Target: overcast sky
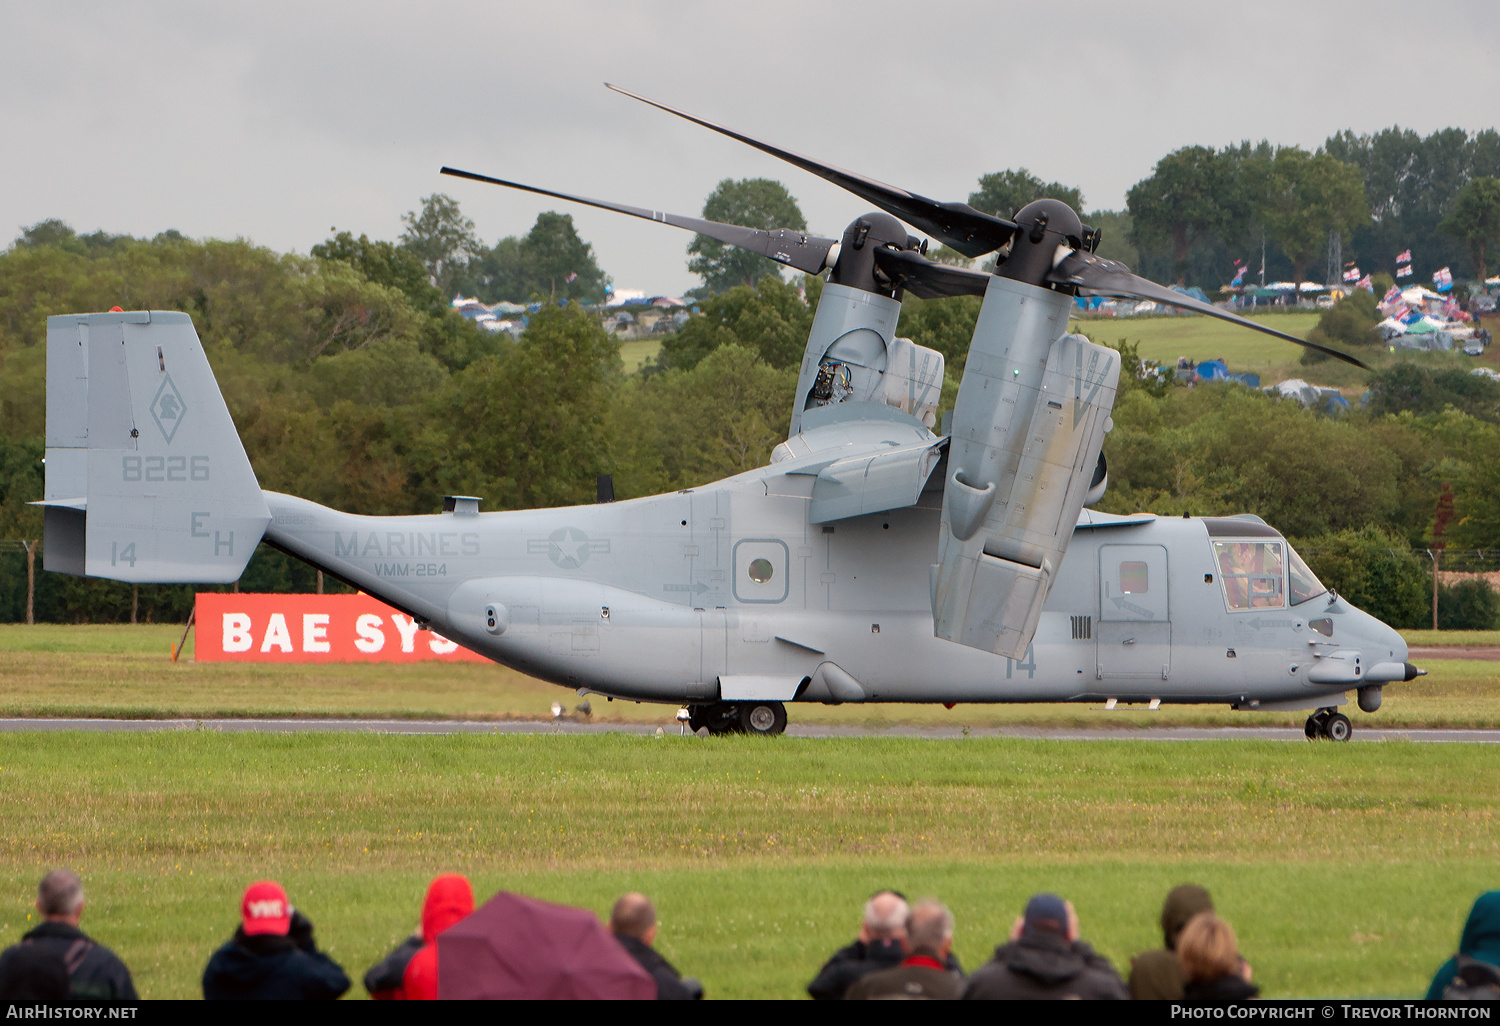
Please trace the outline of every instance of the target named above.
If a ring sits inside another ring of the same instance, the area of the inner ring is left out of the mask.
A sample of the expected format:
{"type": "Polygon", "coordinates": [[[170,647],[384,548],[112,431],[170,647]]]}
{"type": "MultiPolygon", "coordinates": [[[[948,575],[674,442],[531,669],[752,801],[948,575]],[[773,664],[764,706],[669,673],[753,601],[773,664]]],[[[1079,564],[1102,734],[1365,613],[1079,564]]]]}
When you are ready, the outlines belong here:
{"type": "Polygon", "coordinates": [[[686,232],[437,175],[442,164],[634,205],[694,215],[719,179],[766,176],[785,182],[814,232],[833,236],[867,208],[855,197],[753,150],[602,88],[606,80],[808,155],[941,199],[965,199],[981,174],[1015,166],[1081,188],[1089,208],[1116,208],[1161,155],[1182,146],[1262,139],[1314,148],[1336,130],[1487,128],[1500,124],[1500,23],[1494,3],[1158,2],[734,2],[424,2],[88,3],[0,1],[0,247],[22,226],[55,216],[78,228],[149,236],[170,227],[194,237],[246,237],[274,249],[305,251],[336,228],[395,240],[402,215],[436,190],[455,196],[485,242],[527,231],[540,210],[568,211],[618,287],[677,293],[698,283],[685,269],[686,232]]]}

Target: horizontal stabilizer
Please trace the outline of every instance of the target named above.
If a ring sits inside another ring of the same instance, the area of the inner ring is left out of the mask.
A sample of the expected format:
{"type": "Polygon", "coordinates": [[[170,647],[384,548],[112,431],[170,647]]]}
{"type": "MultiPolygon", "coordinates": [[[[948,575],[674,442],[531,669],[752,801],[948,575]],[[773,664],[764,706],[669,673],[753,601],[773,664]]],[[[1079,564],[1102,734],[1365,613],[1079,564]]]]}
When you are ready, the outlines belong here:
{"type": "Polygon", "coordinates": [[[137,583],[230,583],[239,577],[270,519],[269,511],[189,316],[181,312],[135,311],[49,317],[48,322],[46,458],[44,567],[49,570],[137,583]]]}

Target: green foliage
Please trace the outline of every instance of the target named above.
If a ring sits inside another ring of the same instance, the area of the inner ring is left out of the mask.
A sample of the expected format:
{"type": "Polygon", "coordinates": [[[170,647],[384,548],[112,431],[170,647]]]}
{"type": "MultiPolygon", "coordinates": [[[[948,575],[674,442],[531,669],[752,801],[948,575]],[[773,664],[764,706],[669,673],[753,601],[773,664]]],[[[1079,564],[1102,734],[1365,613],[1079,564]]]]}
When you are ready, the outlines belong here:
{"type": "Polygon", "coordinates": [[[800,364],[812,323],[813,311],[794,286],[783,281],[776,275],[765,275],[753,286],[739,285],[706,299],[700,304],[701,316],[695,316],[676,333],[664,338],[656,363],[661,368],[691,369],[715,349],[727,345],[737,345],[756,352],[762,361],[774,368],[796,368],[800,364]]]}
{"type": "Polygon", "coordinates": [[[1408,411],[1420,414],[1440,413],[1449,406],[1473,417],[1493,422],[1500,420],[1500,384],[1484,377],[1472,375],[1459,367],[1436,369],[1409,361],[1400,361],[1371,374],[1368,410],[1373,414],[1394,414],[1408,411]]]}
{"type": "Polygon", "coordinates": [[[909,294],[904,297],[898,327],[898,333],[919,345],[941,352],[945,359],[947,377],[956,380],[961,379],[982,301],[981,297],[968,296],[931,300],[923,300],[909,294]]]}
{"type": "Polygon", "coordinates": [[[1430,567],[1401,538],[1388,534],[1374,525],[1328,533],[1296,542],[1294,546],[1323,584],[1360,609],[1397,628],[1420,628],[1431,624],[1430,606],[1431,584],[1430,567]]]}
{"type": "Polygon", "coordinates": [[[1479,579],[1465,579],[1450,585],[1440,584],[1438,594],[1438,629],[1443,630],[1493,630],[1500,621],[1500,598],[1485,580],[1479,579]]]}
{"type": "Polygon", "coordinates": [[[756,351],[732,341],[716,348],[691,367],[628,380],[616,395],[609,434],[616,442],[616,484],[618,495],[631,497],[696,486],[766,465],[773,447],[785,438],[797,379],[797,368],[776,368],[764,362],[756,351]]]}
{"type": "Polygon", "coordinates": [[[341,261],[352,266],[371,282],[395,288],[403,292],[416,310],[426,311],[447,305],[444,296],[430,283],[428,270],[413,249],[386,241],[372,241],[362,233],[357,240],[347,230],[311,248],[311,255],[320,259],[341,261]]]}
{"type": "MultiPolygon", "coordinates": [[[[806,230],[806,222],[795,200],[782,184],[772,179],[721,180],[706,200],[701,215],[704,219],[762,230],[787,229],[806,230]]],[[[761,256],[752,254],[703,235],[696,235],[688,247],[688,253],[693,256],[688,265],[690,271],[701,276],[708,291],[716,293],[740,286],[754,287],[765,277],[780,278],[778,265],[761,256]]]]}
{"type": "Polygon", "coordinates": [[[1486,176],[1473,179],[1454,197],[1450,213],[1438,226],[1439,230],[1462,241],[1468,248],[1475,267],[1475,277],[1482,281],[1487,275],[1487,250],[1490,245],[1500,239],[1500,179],[1486,176]]]}
{"type": "Polygon", "coordinates": [[[526,237],[503,237],[493,248],[479,250],[470,262],[462,282],[463,287],[485,302],[507,301],[515,303],[566,300],[595,304],[604,302],[611,281],[598,265],[591,245],[579,238],[571,216],[549,211],[541,213],[526,237]]]}
{"type": "Polygon", "coordinates": [[[1249,212],[1244,185],[1230,156],[1207,147],[1191,146],[1175,151],[1156,163],[1152,176],[1132,186],[1127,195],[1127,207],[1132,221],[1128,240],[1141,248],[1170,245],[1178,284],[1185,284],[1189,248],[1208,237],[1235,235],[1249,212]]]}
{"type": "MultiPolygon", "coordinates": [[[[1378,343],[1379,337],[1374,330],[1380,319],[1374,295],[1362,289],[1355,289],[1320,316],[1318,323],[1307,336],[1309,342],[1338,349],[1367,347],[1378,343]]],[[[1318,363],[1330,358],[1314,350],[1305,349],[1301,357],[1302,364],[1318,363]]]]}
{"type": "Polygon", "coordinates": [[[473,232],[474,222],[463,215],[456,200],[440,193],[423,198],[421,212],[407,212],[401,219],[406,228],[401,237],[401,243],[425,266],[431,283],[446,298],[454,294],[456,284],[468,259],[480,250],[481,245],[473,232]]]}
{"type": "Polygon", "coordinates": [[[977,190],[969,195],[968,204],[976,209],[1005,218],[1011,218],[1020,208],[1037,199],[1048,198],[1062,201],[1078,212],[1083,212],[1083,198],[1080,189],[1055,182],[1044,182],[1023,167],[984,175],[979,178],[977,190]]]}
{"type": "Polygon", "coordinates": [[[1389,521],[1399,507],[1398,457],[1350,422],[1333,420],[1234,384],[1175,389],[1157,399],[1143,389],[1124,390],[1113,411],[1115,429],[1105,438],[1112,485],[1100,508],[1121,514],[1142,510],[1164,514],[1223,515],[1253,511],[1290,535],[1307,536],[1389,521]]]}
{"type": "Polygon", "coordinates": [[[1087,214],[1084,219],[1087,224],[1101,232],[1101,240],[1096,251],[1098,256],[1123,263],[1132,268],[1139,268],[1140,252],[1131,240],[1133,233],[1133,218],[1128,210],[1118,211],[1099,210],[1087,214]]]}
{"type": "Polygon", "coordinates": [[[580,308],[547,306],[535,314],[519,341],[497,357],[484,357],[457,374],[425,404],[420,431],[405,462],[414,477],[407,489],[434,507],[442,494],[483,495],[489,508],[511,509],[579,504],[594,500],[597,476],[610,471],[610,453],[605,421],[612,383],[620,373],[618,342],[580,308]]]}
{"type": "Polygon", "coordinates": [[[1268,161],[1258,161],[1253,194],[1258,216],[1274,240],[1293,263],[1292,281],[1300,283],[1308,266],[1327,245],[1330,232],[1350,233],[1370,220],[1369,208],[1358,169],[1324,152],[1311,154],[1297,147],[1279,147],[1268,161]]]}
{"type": "Polygon", "coordinates": [[[1471,276],[1471,254],[1461,239],[1443,234],[1439,229],[1466,183],[1475,178],[1500,177],[1500,133],[1488,128],[1471,136],[1462,129],[1445,128],[1423,138],[1413,131],[1395,126],[1370,135],[1356,135],[1348,130],[1326,140],[1325,152],[1359,169],[1373,220],[1344,242],[1345,259],[1355,259],[1366,267],[1390,267],[1394,254],[1412,248],[1416,280],[1425,280],[1435,269],[1451,264],[1455,278],[1471,276]]]}
{"type": "Polygon", "coordinates": [[[36,539],[41,537],[42,523],[41,509],[27,504],[43,496],[44,447],[40,436],[27,439],[9,438],[0,433],[0,539],[36,539]]]}

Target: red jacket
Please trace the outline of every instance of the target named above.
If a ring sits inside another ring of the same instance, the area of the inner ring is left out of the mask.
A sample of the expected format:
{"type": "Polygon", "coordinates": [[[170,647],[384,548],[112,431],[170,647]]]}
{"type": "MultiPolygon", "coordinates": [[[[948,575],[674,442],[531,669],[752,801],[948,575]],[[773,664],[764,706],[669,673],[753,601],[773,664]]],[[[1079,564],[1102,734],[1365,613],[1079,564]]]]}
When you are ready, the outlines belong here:
{"type": "Polygon", "coordinates": [[[439,934],[472,913],[474,906],[472,889],[468,880],[460,874],[445,874],[436,878],[429,887],[422,911],[422,933],[424,944],[407,965],[398,999],[411,1000],[435,1000],[438,996],[438,953],[435,941],[439,934]]]}

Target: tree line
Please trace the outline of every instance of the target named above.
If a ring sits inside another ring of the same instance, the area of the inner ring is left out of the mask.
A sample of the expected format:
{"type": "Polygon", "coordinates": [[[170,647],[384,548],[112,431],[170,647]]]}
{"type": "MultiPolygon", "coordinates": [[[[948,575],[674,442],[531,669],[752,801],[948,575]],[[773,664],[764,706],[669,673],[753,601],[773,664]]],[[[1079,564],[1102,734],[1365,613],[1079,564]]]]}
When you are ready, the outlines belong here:
{"type": "MultiPolygon", "coordinates": [[[[1457,279],[1484,278],[1491,270],[1490,249],[1500,238],[1500,131],[1447,128],[1427,136],[1395,126],[1372,134],[1340,131],[1315,150],[1246,141],[1219,149],[1195,144],[1167,154],[1128,192],[1124,210],[1089,209],[1079,187],[1040,179],[1022,167],[982,175],[967,200],[975,208],[1007,218],[1035,198],[1064,200],[1104,233],[1100,255],[1123,261],[1148,277],[1216,292],[1243,265],[1257,281],[1263,265],[1266,280],[1319,280],[1357,265],[1366,273],[1397,271],[1397,255],[1411,250],[1412,282],[1425,281],[1446,265],[1457,279]],[[1327,267],[1333,238],[1339,241],[1340,268],[1327,267]]],[[[438,193],[404,218],[403,246],[422,260],[432,282],[447,296],[459,292],[490,302],[568,299],[601,303],[612,284],[567,215],[545,212],[525,236],[510,236],[486,248],[451,198],[438,193]]],[[[763,229],[808,227],[796,201],[781,183],[765,179],[723,180],[701,209],[703,217],[763,229]]],[[[700,235],[688,243],[689,268],[703,280],[695,299],[780,274],[775,265],[700,235]]],[[[966,262],[963,257],[936,245],[930,254],[941,261],[966,262]]]]}
{"type": "MultiPolygon", "coordinates": [[[[444,494],[480,494],[490,510],[592,502],[597,475],[610,473],[621,498],[691,487],[762,465],[786,430],[798,367],[822,283],[816,276],[785,282],[774,270],[710,295],[642,373],[625,373],[616,340],[578,303],[542,305],[518,339],[487,332],[452,312],[437,279],[447,258],[416,244],[412,213],[401,243],[338,232],[305,255],[277,253],[243,240],[192,240],[170,231],[148,239],[75,231],[57,220],[27,228],[0,258],[0,538],[40,538],[42,480],[46,316],[122,306],[181,310],[191,314],[262,486],[372,515],[436,512],[444,494]]],[[[1434,510],[1446,484],[1455,507],[1445,542],[1456,548],[1500,548],[1500,386],[1455,370],[1398,363],[1372,377],[1369,404],[1338,420],[1235,386],[1176,389],[1128,374],[1106,445],[1112,485],[1101,509],[1179,514],[1258,513],[1306,547],[1328,583],[1398,626],[1421,625],[1431,586],[1410,550],[1433,542],[1434,510]],[[1369,569],[1384,560],[1405,575],[1399,588],[1369,569]]],[[[140,619],[182,621],[192,588],[141,587],[41,574],[37,618],[61,621],[129,619],[134,598],[140,619]]],[[[900,331],[949,359],[943,406],[951,408],[980,304],[976,297],[927,301],[905,298],[900,331]]],[[[242,588],[311,590],[311,570],[264,548],[252,562],[242,588]]],[[[0,620],[24,617],[24,555],[0,554],[0,620]]],[[[1004,205],[1035,189],[1028,176],[1007,173],[982,184],[1004,205]]]]}

